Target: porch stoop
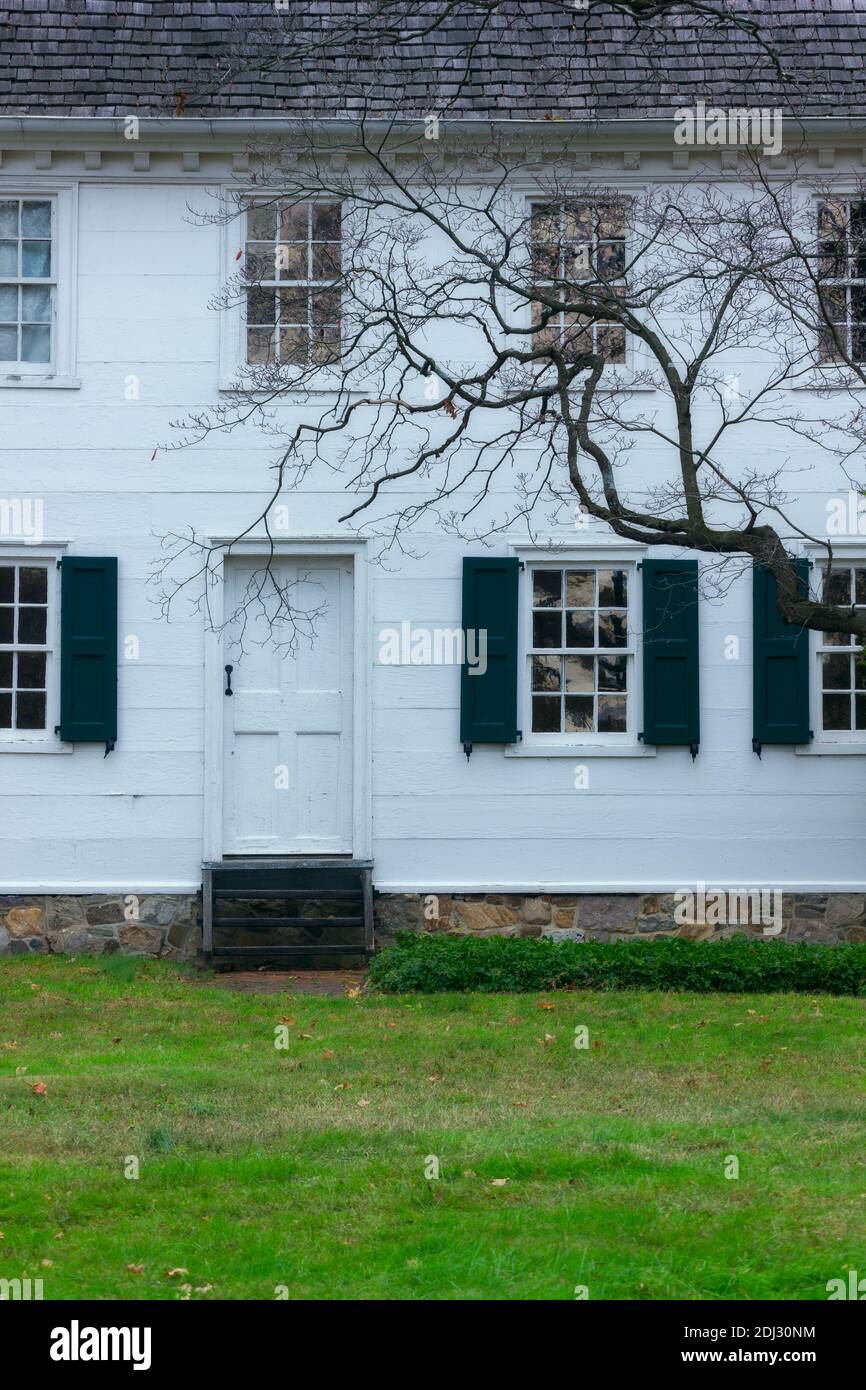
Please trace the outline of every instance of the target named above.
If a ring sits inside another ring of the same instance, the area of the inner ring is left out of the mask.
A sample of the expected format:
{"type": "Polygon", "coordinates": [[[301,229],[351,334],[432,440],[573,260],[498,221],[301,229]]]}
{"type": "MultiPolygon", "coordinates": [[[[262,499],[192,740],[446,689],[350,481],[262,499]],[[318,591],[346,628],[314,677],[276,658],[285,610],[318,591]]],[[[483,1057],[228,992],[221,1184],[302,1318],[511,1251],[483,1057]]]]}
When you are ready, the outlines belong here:
{"type": "Polygon", "coordinates": [[[287,962],[306,969],[336,968],[345,960],[356,966],[371,955],[374,945],[372,882],[372,861],[320,859],[237,859],[202,865],[202,948],[206,961],[243,961],[244,965],[274,963],[284,970],[287,962]]]}

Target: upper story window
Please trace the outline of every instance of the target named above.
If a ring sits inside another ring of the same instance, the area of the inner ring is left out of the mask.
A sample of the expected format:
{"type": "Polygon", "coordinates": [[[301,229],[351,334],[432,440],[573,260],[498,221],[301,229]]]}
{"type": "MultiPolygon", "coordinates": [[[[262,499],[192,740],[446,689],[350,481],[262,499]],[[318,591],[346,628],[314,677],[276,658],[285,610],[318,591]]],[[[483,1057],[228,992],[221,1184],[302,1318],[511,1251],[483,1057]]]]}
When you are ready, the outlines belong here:
{"type": "Polygon", "coordinates": [[[341,204],[309,201],[289,205],[252,203],[247,207],[246,252],[246,363],[251,366],[278,365],[319,366],[339,361],[341,353],[341,204]]]}
{"type": "Polygon", "coordinates": [[[630,573],[624,568],[574,563],[563,566],[540,565],[532,567],[529,577],[530,604],[527,655],[527,679],[531,713],[529,727],[534,735],[625,735],[630,728],[629,707],[634,650],[629,621],[630,573]]]}
{"type": "MultiPolygon", "coordinates": [[[[863,662],[862,648],[849,633],[820,633],[817,646],[821,697],[821,725],[823,732],[835,735],[866,731],[866,666],[863,662]]],[[[866,609],[866,561],[850,565],[834,565],[831,572],[823,571],[823,601],[849,609],[866,609]]]]}
{"type": "Polygon", "coordinates": [[[36,732],[47,733],[49,728],[49,683],[52,649],[52,624],[49,617],[50,567],[47,561],[32,560],[10,561],[0,555],[0,747],[4,740],[36,732]]]}
{"type": "Polygon", "coordinates": [[[30,364],[51,364],[54,354],[52,341],[56,288],[53,236],[54,214],[52,199],[22,198],[0,198],[0,368],[30,364]]]}
{"type": "Polygon", "coordinates": [[[866,362],[866,202],[856,199],[820,203],[818,211],[818,234],[819,248],[818,273],[821,284],[821,300],[828,323],[822,326],[819,333],[819,360],[825,363],[845,361],[866,362]]]}
{"type": "MultiPolygon", "coordinates": [[[[624,206],[610,203],[592,205],[566,202],[561,204],[535,203],[531,210],[531,255],[535,283],[540,287],[549,286],[557,298],[568,296],[568,286],[597,285],[607,288],[624,283],[626,254],[624,206]]],[[[598,353],[610,364],[624,364],[626,360],[625,328],[616,323],[589,320],[584,316],[564,311],[549,313],[537,302],[533,306],[534,340],[539,347],[554,345],[560,346],[566,361],[588,351],[598,353]]]]}

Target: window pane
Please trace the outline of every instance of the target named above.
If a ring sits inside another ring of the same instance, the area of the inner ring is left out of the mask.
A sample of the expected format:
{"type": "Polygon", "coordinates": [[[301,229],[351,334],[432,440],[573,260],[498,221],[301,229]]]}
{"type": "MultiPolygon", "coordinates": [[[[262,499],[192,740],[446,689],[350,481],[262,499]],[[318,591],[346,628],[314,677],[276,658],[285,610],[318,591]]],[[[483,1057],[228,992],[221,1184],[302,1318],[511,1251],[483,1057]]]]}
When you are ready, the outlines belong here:
{"type": "Polygon", "coordinates": [[[16,728],[32,730],[45,728],[45,720],[46,697],[45,692],[19,691],[16,696],[16,728]]]}
{"type": "Polygon", "coordinates": [[[35,202],[25,201],[22,206],[21,221],[21,233],[23,237],[51,238],[51,204],[46,201],[35,202]]]}
{"type": "Polygon", "coordinates": [[[627,645],[627,625],[625,612],[608,611],[599,613],[599,647],[621,647],[627,645]]]}
{"type": "Polygon", "coordinates": [[[50,361],[50,326],[32,326],[24,325],[22,329],[21,337],[22,349],[22,361],[27,362],[41,363],[50,361]]]}
{"type": "Polygon", "coordinates": [[[22,246],[22,278],[42,278],[49,277],[51,273],[51,243],[47,241],[23,241],[22,246]]]}
{"type": "Polygon", "coordinates": [[[603,690],[625,691],[627,679],[627,657],[599,657],[598,662],[598,689],[603,690]]]}
{"type": "Polygon", "coordinates": [[[34,567],[22,566],[19,571],[19,600],[24,603],[47,603],[47,569],[43,567],[34,567]]]}
{"type": "Polygon", "coordinates": [[[277,249],[276,256],[277,278],[284,280],[308,280],[308,248],[307,243],[295,244],[280,244],[277,249]]]}
{"type": "Polygon", "coordinates": [[[306,241],[309,233],[308,211],[309,203],[303,202],[289,206],[285,206],[280,209],[280,230],[279,239],[285,242],[306,241]]]}
{"type": "Polygon", "coordinates": [[[854,658],[855,689],[866,689],[866,662],[861,655],[854,658]]]}
{"type": "Polygon", "coordinates": [[[855,696],[856,729],[861,730],[866,729],[866,695],[859,694],[855,696]]]}
{"type": "Polygon", "coordinates": [[[271,330],[249,329],[247,333],[247,361],[252,364],[265,364],[275,360],[275,333],[271,330]]]}
{"type": "Polygon", "coordinates": [[[538,608],[561,607],[562,576],[560,571],[552,571],[534,570],[533,575],[533,607],[538,608]]]}
{"type": "Polygon", "coordinates": [[[537,648],[557,648],[562,645],[561,622],[561,612],[538,612],[533,615],[533,646],[537,648]]]}
{"type": "Polygon", "coordinates": [[[532,656],[532,689],[538,691],[559,691],[561,675],[560,670],[560,657],[555,657],[532,656]]]}
{"type": "Polygon", "coordinates": [[[22,322],[39,324],[51,322],[51,289],[47,286],[28,286],[22,288],[22,322]]]}
{"type": "Polygon", "coordinates": [[[624,607],[627,601],[627,576],[625,571],[600,570],[599,575],[599,606],[604,607],[624,607]]]}
{"type": "Polygon", "coordinates": [[[312,247],[312,275],[314,279],[322,280],[333,279],[339,277],[341,266],[341,243],[334,242],[332,243],[314,243],[312,247]]]}
{"type": "Polygon", "coordinates": [[[319,204],[313,206],[312,233],[314,240],[335,241],[340,240],[341,232],[341,208],[339,204],[319,204]]]}
{"type": "Polygon", "coordinates": [[[0,603],[13,603],[15,595],[15,571],[13,566],[4,567],[0,567],[0,603]]]}
{"type": "Polygon", "coordinates": [[[594,659],[590,657],[567,657],[565,663],[566,692],[592,692],[594,688],[594,659]]]}
{"type": "Polygon", "coordinates": [[[569,611],[566,615],[566,647],[572,648],[581,647],[591,647],[595,646],[594,637],[594,612],[590,610],[569,611]]]}
{"type": "Polygon", "coordinates": [[[626,731],[626,698],[622,696],[614,696],[600,695],[598,702],[598,724],[599,732],[607,732],[618,733],[626,731]]]}
{"type": "Polygon", "coordinates": [[[595,602],[595,571],[568,571],[566,577],[566,605],[571,608],[585,608],[593,606],[595,602]]]}
{"type": "Polygon", "coordinates": [[[246,276],[252,281],[275,280],[278,274],[277,257],[277,248],[273,243],[265,242],[248,242],[246,246],[245,265],[246,276]]]}
{"type": "Polygon", "coordinates": [[[287,324],[306,325],[308,320],[309,291],[305,288],[292,288],[278,290],[280,317],[280,323],[287,324]]]}
{"type": "Polygon", "coordinates": [[[0,238],[8,238],[15,239],[18,235],[18,202],[13,200],[2,200],[0,204],[0,238]]]}
{"type": "Polygon", "coordinates": [[[849,730],[851,726],[851,699],[849,695],[834,694],[826,695],[822,696],[823,706],[823,729],[828,730],[849,730]]]}
{"type": "Polygon", "coordinates": [[[13,653],[9,652],[0,652],[0,688],[6,689],[10,689],[12,685],[13,653]]]}
{"type": "Polygon", "coordinates": [[[275,205],[267,205],[255,204],[248,207],[247,212],[247,237],[252,240],[274,241],[276,237],[277,223],[277,209],[275,205]]]}
{"type": "Polygon", "coordinates": [[[46,622],[47,612],[46,608],[26,607],[20,607],[18,611],[18,641],[23,644],[43,644],[46,640],[46,622]]]}
{"type": "Polygon", "coordinates": [[[276,321],[276,290],[272,289],[252,288],[247,290],[247,323],[252,324],[274,325],[276,321]]]}
{"type": "Polygon", "coordinates": [[[12,728],[12,695],[11,694],[0,694],[0,728],[12,728]]]}
{"type": "Polygon", "coordinates": [[[313,330],[313,360],[319,365],[338,361],[341,354],[341,341],[339,328],[318,328],[313,330]]]}
{"type": "Polygon", "coordinates": [[[609,279],[618,278],[623,275],[625,267],[625,247],[624,242],[603,243],[598,246],[596,259],[598,276],[602,279],[609,279]]]}
{"type": "Polygon", "coordinates": [[[0,607],[0,643],[7,644],[13,644],[13,639],[14,609],[10,607],[0,607]]]}
{"type": "Polygon", "coordinates": [[[306,328],[293,327],[280,331],[280,361],[286,363],[300,365],[305,364],[309,358],[309,336],[306,328]]]}
{"type": "Polygon", "coordinates": [[[599,354],[608,362],[615,364],[625,362],[625,329],[615,326],[598,327],[597,334],[597,346],[599,354]]]}
{"type": "Polygon", "coordinates": [[[533,697],[533,732],[560,732],[560,697],[543,695],[533,697]]]}
{"type": "Polygon", "coordinates": [[[13,327],[0,327],[0,360],[7,361],[17,361],[17,328],[13,327]]]}
{"type": "Polygon", "coordinates": [[[850,605],[852,601],[851,592],[851,570],[846,568],[840,570],[835,568],[832,572],[824,571],[824,601],[836,605],[850,605]]]}
{"type": "Polygon", "coordinates": [[[313,291],[312,296],[312,317],[314,323],[329,324],[334,324],[339,322],[341,314],[341,297],[338,291],[313,291]]]}
{"type": "Polygon", "coordinates": [[[46,683],[46,653],[20,652],[18,656],[18,687],[26,689],[45,689],[46,683]]]}
{"type": "Polygon", "coordinates": [[[823,646],[839,646],[846,647],[852,645],[852,639],[848,634],[842,633],[823,633],[821,636],[823,646]]]}
{"type": "Polygon", "coordinates": [[[12,286],[0,285],[0,323],[18,323],[18,287],[12,286]]]}
{"type": "Polygon", "coordinates": [[[851,671],[850,666],[851,658],[847,655],[837,655],[822,656],[822,689],[827,690],[850,690],[850,679],[851,671]]]}
{"type": "Polygon", "coordinates": [[[567,732],[578,731],[593,731],[593,696],[576,696],[565,695],[565,728],[567,732]]]}
{"type": "Polygon", "coordinates": [[[855,603],[866,605],[866,569],[859,568],[855,570],[855,603]]]}
{"type": "Polygon", "coordinates": [[[17,242],[0,241],[0,276],[16,277],[18,273],[18,246],[17,242]]]}

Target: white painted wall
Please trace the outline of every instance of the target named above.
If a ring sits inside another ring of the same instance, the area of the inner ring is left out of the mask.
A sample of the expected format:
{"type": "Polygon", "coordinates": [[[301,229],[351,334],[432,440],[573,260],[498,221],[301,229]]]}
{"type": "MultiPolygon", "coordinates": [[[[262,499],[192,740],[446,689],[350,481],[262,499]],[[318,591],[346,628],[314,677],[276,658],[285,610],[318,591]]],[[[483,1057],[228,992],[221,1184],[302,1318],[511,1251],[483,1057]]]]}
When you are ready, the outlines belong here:
{"type": "MultiPolygon", "coordinates": [[[[0,496],[43,497],[46,541],[66,543],[72,553],[119,554],[121,637],[139,637],[140,659],[120,661],[118,748],[106,759],[100,746],[55,755],[0,752],[0,891],[190,890],[198,885],[204,838],[205,640],[201,616],[182,608],[167,625],[149,603],[146,579],[162,531],[192,525],[207,535],[227,535],[248,519],[267,490],[270,446],[257,434],[228,434],[184,452],[152,451],[171,436],[170,422],[194,407],[217,401],[219,320],[206,304],[221,282],[220,229],[191,225],[186,207],[203,199],[202,181],[104,175],[82,180],[79,201],[77,307],[77,390],[0,389],[0,496]],[[124,399],[125,378],[140,377],[140,400],[124,399]]],[[[372,698],[371,798],[374,881],[383,889],[670,889],[702,879],[715,886],[866,887],[866,744],[862,756],[803,756],[787,748],[768,748],[760,762],[751,751],[751,595],[748,577],[738,579],[720,603],[702,602],[701,751],[694,765],[685,749],[659,749],[655,757],[590,759],[590,788],[574,791],[573,758],[509,757],[499,747],[477,747],[468,762],[459,743],[459,669],[376,665],[379,629],[406,621],[426,627],[459,625],[462,545],[433,530],[414,539],[422,555],[389,573],[371,565],[367,616],[372,698]],[[741,638],[741,660],[725,661],[722,642],[731,633],[741,638]]],[[[292,536],[350,536],[336,521],[347,500],[338,477],[325,470],[292,500],[292,536]]],[[[799,476],[796,515],[823,531],[827,497],[840,492],[840,477],[804,444],[789,440],[792,465],[815,466],[799,476]]],[[[16,187],[14,160],[0,172],[0,189],[16,187]]],[[[761,448],[761,439],[744,432],[739,448],[761,448]]]]}

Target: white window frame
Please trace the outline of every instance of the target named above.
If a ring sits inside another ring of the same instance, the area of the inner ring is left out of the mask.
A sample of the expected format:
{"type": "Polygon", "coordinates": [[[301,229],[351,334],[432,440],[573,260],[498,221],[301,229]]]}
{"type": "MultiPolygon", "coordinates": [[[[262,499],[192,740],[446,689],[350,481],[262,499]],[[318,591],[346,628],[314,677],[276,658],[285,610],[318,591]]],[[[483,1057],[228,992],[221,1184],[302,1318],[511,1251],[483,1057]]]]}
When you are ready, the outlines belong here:
{"type": "Polygon", "coordinates": [[[641,757],[657,755],[655,747],[642,744],[638,738],[642,722],[643,695],[641,633],[642,614],[641,583],[638,566],[646,551],[646,546],[624,544],[620,541],[614,546],[601,543],[579,547],[514,546],[513,550],[523,562],[519,584],[518,659],[518,718],[523,740],[505,748],[505,755],[512,757],[570,757],[574,756],[641,757]],[[541,734],[532,732],[530,657],[532,646],[532,571],[547,568],[587,568],[622,569],[626,571],[628,593],[627,648],[610,648],[610,655],[622,654],[628,657],[627,692],[627,727],[624,733],[566,732],[541,734]]]}
{"type": "MultiPolygon", "coordinates": [[[[262,390],[256,367],[248,364],[246,358],[246,325],[245,294],[241,291],[236,302],[219,309],[219,391],[230,393],[262,390]]],[[[242,189],[232,185],[223,188],[222,243],[222,276],[224,284],[236,281],[239,267],[238,251],[245,251],[247,223],[246,202],[264,199],[262,189],[253,187],[242,189]]],[[[269,405],[279,405],[282,399],[291,404],[291,386],[296,380],[304,395],[348,390],[361,392],[365,389],[362,381],[349,383],[349,366],[345,356],[332,368],[321,366],[312,377],[303,378],[304,368],[285,364],[280,371],[285,384],[285,395],[274,399],[268,392],[269,405]]],[[[342,220],[346,220],[349,212],[343,199],[342,220]]],[[[321,202],[334,202],[340,200],[322,195],[321,202]]]]}
{"type": "Polygon", "coordinates": [[[26,565],[39,561],[46,563],[47,575],[48,617],[46,635],[48,654],[46,665],[46,726],[44,730],[0,729],[0,757],[7,753],[71,753],[74,745],[61,742],[57,732],[60,716],[60,667],[61,617],[60,610],[61,594],[59,561],[65,552],[65,545],[29,546],[17,542],[13,544],[2,542],[0,546],[0,566],[9,564],[26,565]]]}
{"type": "MultiPolygon", "coordinates": [[[[653,392],[658,388],[645,382],[635,383],[636,376],[651,366],[648,350],[643,342],[627,332],[625,336],[625,361],[621,363],[605,362],[598,390],[625,390],[637,392],[653,392]]],[[[525,222],[531,228],[532,207],[537,204],[544,204],[557,201],[539,188],[525,194],[525,222]]],[[[624,229],[625,263],[627,269],[633,250],[633,239],[627,224],[624,229]]],[[[527,332],[532,337],[532,304],[526,301],[524,307],[527,332]]],[[[637,189],[617,190],[625,201],[634,202],[637,195],[637,189]]],[[[584,201],[593,206],[605,200],[600,196],[595,204],[591,198],[570,200],[584,201]]]]}
{"type": "MultiPolygon", "coordinates": [[[[820,658],[823,646],[821,633],[809,630],[809,693],[810,727],[814,735],[809,743],[795,746],[797,756],[850,755],[866,756],[866,730],[822,730],[822,682],[820,676],[820,658]]],[[[863,541],[833,540],[833,565],[866,567],[866,548],[863,541]]],[[[810,571],[810,593],[820,596],[821,573],[827,562],[826,548],[811,546],[805,552],[812,563],[810,571]]]]}
{"type": "Polygon", "coordinates": [[[22,199],[50,201],[52,205],[52,268],[55,290],[52,323],[52,343],[51,360],[47,363],[20,363],[0,362],[0,387],[17,388],[78,388],[81,384],[76,375],[75,335],[77,261],[78,183],[47,183],[34,179],[8,181],[0,174],[0,199],[22,199]]]}

